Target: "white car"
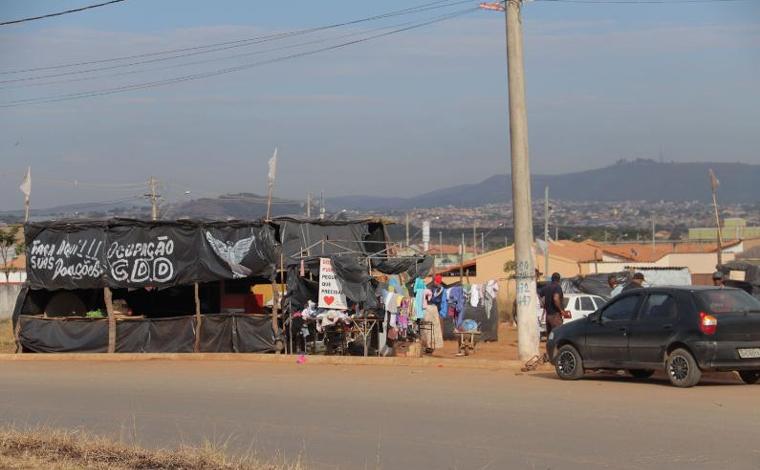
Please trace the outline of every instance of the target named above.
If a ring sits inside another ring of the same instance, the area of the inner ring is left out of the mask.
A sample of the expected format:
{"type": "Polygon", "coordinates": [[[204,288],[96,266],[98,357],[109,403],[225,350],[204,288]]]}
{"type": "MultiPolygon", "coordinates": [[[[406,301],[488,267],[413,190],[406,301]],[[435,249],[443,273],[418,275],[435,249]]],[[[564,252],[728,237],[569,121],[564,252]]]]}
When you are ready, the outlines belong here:
{"type": "Polygon", "coordinates": [[[587,294],[578,294],[572,293],[564,295],[563,307],[571,313],[571,318],[565,320],[565,322],[573,321],[585,317],[599,309],[608,302],[600,296],[587,294]]]}
{"type": "MultiPolygon", "coordinates": [[[[605,305],[607,301],[603,298],[595,295],[585,294],[570,293],[564,295],[563,308],[571,313],[571,318],[563,320],[565,323],[579,319],[587,316],[605,305]]],[[[546,333],[545,313],[539,302],[537,309],[537,315],[539,323],[539,330],[543,337],[546,333]]]]}

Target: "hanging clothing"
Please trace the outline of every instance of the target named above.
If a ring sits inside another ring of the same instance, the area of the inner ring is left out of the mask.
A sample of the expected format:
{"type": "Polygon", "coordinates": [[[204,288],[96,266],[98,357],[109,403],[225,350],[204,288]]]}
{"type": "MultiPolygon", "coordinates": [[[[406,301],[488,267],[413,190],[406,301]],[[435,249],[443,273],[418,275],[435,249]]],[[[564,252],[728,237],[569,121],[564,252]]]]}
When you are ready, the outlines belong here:
{"type": "Polygon", "coordinates": [[[446,318],[448,311],[448,289],[441,286],[435,288],[433,295],[432,303],[438,307],[439,314],[442,318],[446,318]]]}
{"type": "Polygon", "coordinates": [[[480,290],[481,286],[478,284],[474,284],[471,286],[470,297],[470,305],[473,307],[478,307],[478,306],[480,302],[480,290]]]}
{"type": "Polygon", "coordinates": [[[465,302],[464,289],[460,286],[456,286],[449,289],[448,297],[449,305],[449,311],[454,310],[457,319],[456,324],[457,328],[461,326],[462,321],[464,320],[465,302]]]}
{"type": "Polygon", "coordinates": [[[489,280],[486,284],[484,290],[484,303],[486,310],[486,318],[490,319],[491,314],[494,302],[496,299],[499,288],[497,281],[493,280],[489,280]]]}
{"type": "Polygon", "coordinates": [[[425,331],[421,339],[424,347],[431,349],[441,349],[444,345],[443,333],[438,308],[433,304],[429,304],[425,311],[425,316],[424,320],[432,324],[432,332],[425,331]]]}
{"type": "Polygon", "coordinates": [[[418,277],[415,281],[414,285],[414,289],[415,295],[413,312],[410,316],[415,319],[420,319],[424,318],[425,314],[424,303],[424,298],[426,287],[425,283],[423,279],[418,277]]]}

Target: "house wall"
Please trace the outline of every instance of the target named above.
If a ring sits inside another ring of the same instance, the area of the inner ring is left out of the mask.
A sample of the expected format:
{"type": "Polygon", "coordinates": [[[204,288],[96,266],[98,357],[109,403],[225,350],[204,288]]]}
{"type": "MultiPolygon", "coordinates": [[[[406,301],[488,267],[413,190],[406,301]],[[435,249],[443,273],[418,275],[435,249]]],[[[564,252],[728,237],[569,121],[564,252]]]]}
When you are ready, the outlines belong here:
{"type": "Polygon", "coordinates": [[[23,286],[22,284],[0,284],[0,319],[7,319],[11,317],[18,296],[23,286]]]}

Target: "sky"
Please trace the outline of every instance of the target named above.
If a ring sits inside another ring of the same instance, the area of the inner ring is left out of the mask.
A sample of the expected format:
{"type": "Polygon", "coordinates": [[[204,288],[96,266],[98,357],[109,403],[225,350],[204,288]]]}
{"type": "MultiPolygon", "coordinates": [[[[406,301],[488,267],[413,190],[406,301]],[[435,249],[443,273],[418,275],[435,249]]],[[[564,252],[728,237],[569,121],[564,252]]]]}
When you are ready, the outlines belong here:
{"type": "MultiPolygon", "coordinates": [[[[425,11],[230,48],[167,60],[165,55],[17,73],[25,69],[70,64],[234,41],[346,22],[424,4],[429,1],[265,0],[128,0],[111,5],[65,16],[0,27],[0,210],[21,209],[24,199],[18,188],[27,166],[32,166],[32,206],[41,208],[70,203],[131,200],[144,194],[148,177],[155,175],[167,202],[222,193],[266,192],[267,162],[276,146],[280,151],[275,196],[304,199],[307,193],[409,196],[457,184],[476,182],[509,170],[504,15],[475,8],[477,1],[425,11]],[[239,71],[160,86],[70,100],[16,105],[18,101],[108,90],[238,67],[239,71]],[[474,11],[438,23],[315,54],[279,59],[407,27],[470,8],[474,11]]],[[[674,4],[595,4],[537,1],[526,3],[523,12],[531,167],[534,173],[564,173],[607,166],[622,158],[661,158],[667,161],[737,161],[760,164],[760,0],[674,4]]],[[[99,3],[92,0],[1,0],[0,22],[99,3]]]]}

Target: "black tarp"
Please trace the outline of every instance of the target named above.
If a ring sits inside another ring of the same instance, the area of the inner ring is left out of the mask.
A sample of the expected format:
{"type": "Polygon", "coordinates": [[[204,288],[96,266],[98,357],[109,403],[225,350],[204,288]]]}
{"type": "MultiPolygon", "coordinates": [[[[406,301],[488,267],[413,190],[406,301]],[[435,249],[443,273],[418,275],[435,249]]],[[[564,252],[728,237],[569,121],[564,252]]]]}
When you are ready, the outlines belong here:
{"type": "Polygon", "coordinates": [[[623,272],[591,274],[562,279],[561,284],[564,293],[582,293],[601,296],[606,299],[610,299],[611,290],[608,283],[608,276],[614,275],[619,285],[624,285],[631,281],[632,273],[627,271],[621,271],[623,272]]]}
{"type": "Polygon", "coordinates": [[[243,353],[256,352],[263,353],[276,351],[276,341],[270,318],[247,315],[225,315],[203,315],[200,331],[200,352],[232,352],[243,353]]]}
{"type": "Polygon", "coordinates": [[[107,352],[108,346],[108,323],[106,319],[79,319],[61,320],[33,317],[21,315],[19,319],[19,340],[24,351],[44,353],[63,352],[98,353],[107,352]]]}
{"type": "MultiPolygon", "coordinates": [[[[478,323],[481,334],[480,341],[498,341],[499,310],[495,299],[491,306],[490,316],[486,314],[486,308],[483,304],[475,308],[468,304],[465,309],[464,319],[471,319],[478,323]]],[[[442,320],[442,325],[444,340],[456,340],[457,336],[453,333],[456,325],[454,318],[446,318],[442,320]]]]}
{"type": "Polygon", "coordinates": [[[373,219],[345,221],[313,220],[290,218],[275,218],[272,223],[278,227],[278,235],[287,266],[298,265],[302,257],[330,257],[334,255],[351,254],[369,254],[383,252],[386,248],[386,243],[383,224],[373,219]]]}
{"type": "Polygon", "coordinates": [[[420,255],[421,256],[403,257],[395,257],[384,258],[376,257],[371,259],[373,269],[386,274],[400,274],[405,273],[412,277],[426,277],[429,273],[433,266],[434,261],[432,257],[420,255]]]}
{"type": "Polygon", "coordinates": [[[109,287],[116,288],[165,287],[253,276],[270,276],[279,255],[273,226],[258,222],[142,221],[126,219],[112,219],[105,221],[64,221],[28,223],[25,227],[28,284],[33,289],[80,289],[109,287]]]}
{"type": "Polygon", "coordinates": [[[193,352],[195,339],[195,319],[191,316],[179,317],[135,320],[129,320],[117,322],[116,331],[116,353],[186,353],[193,352]]]}

